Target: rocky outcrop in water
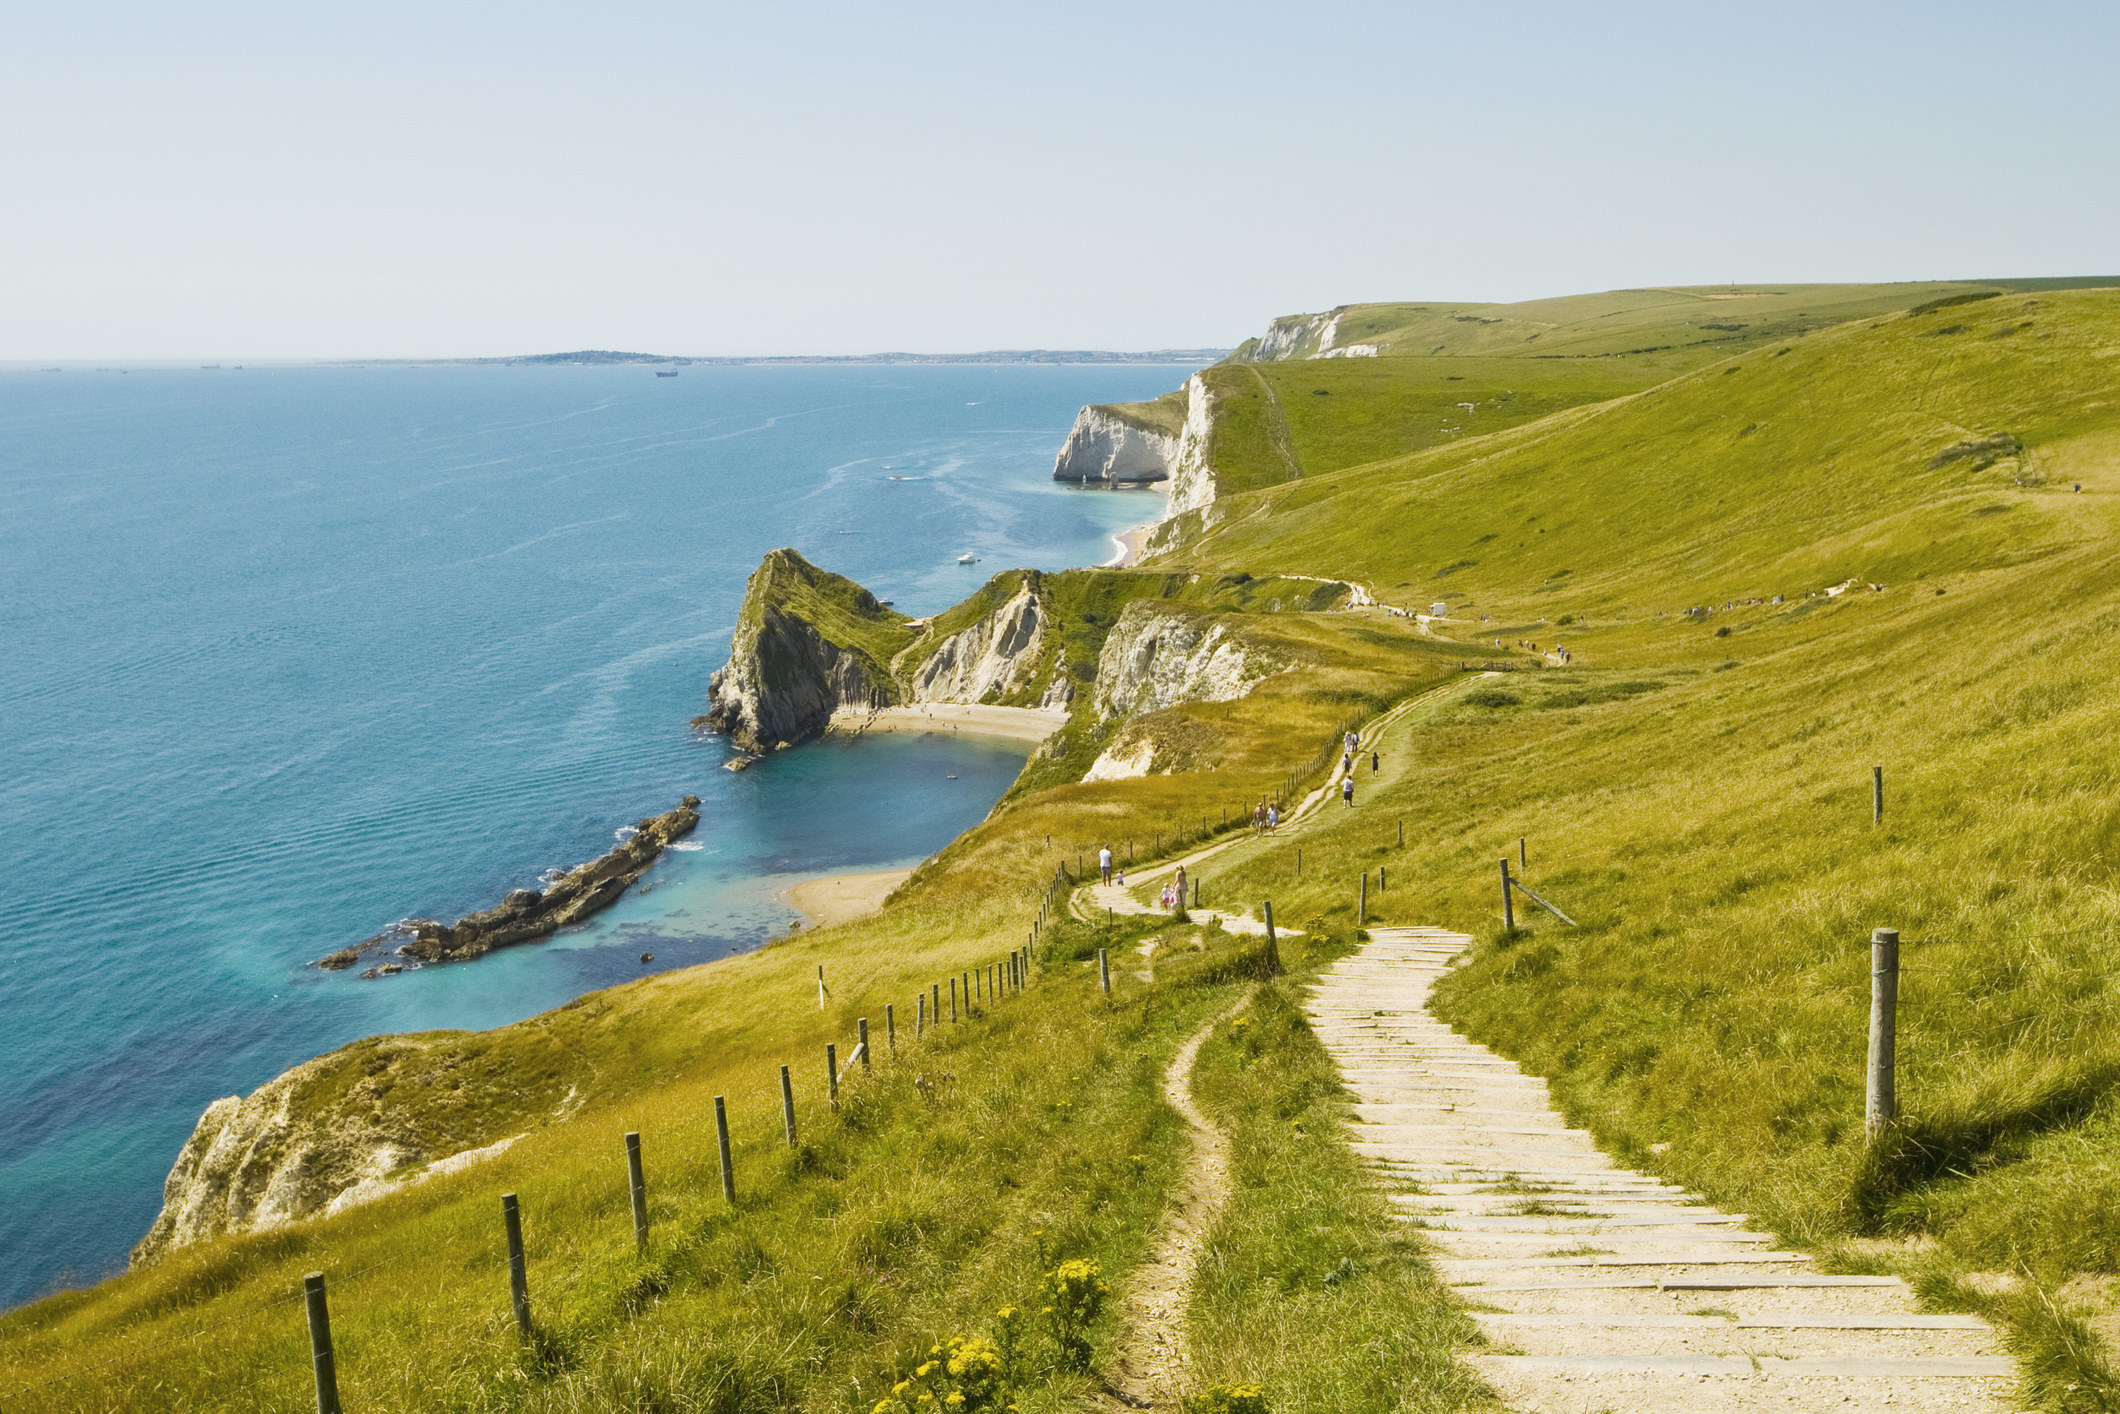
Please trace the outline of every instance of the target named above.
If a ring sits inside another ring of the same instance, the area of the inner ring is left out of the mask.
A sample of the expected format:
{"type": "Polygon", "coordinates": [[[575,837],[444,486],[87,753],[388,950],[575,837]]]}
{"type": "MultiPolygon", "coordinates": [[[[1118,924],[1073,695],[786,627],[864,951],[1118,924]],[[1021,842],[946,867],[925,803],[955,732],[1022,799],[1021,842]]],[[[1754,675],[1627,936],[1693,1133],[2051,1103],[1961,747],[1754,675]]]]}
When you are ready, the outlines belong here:
{"type": "MultiPolygon", "coordinates": [[[[637,823],[626,841],[604,855],[562,875],[544,890],[515,889],[498,905],[447,924],[434,920],[410,920],[370,939],[319,960],[318,967],[337,971],[355,965],[362,957],[404,939],[393,951],[427,963],[469,960],[499,948],[547,936],[610,905],[645,872],[670,842],[692,832],[699,820],[697,796],[687,795],[675,810],[637,823]]],[[[402,972],[401,965],[387,963],[361,974],[366,978],[402,972]]]]}
{"type": "Polygon", "coordinates": [[[647,870],[669,843],[690,833],[699,822],[698,797],[688,795],[678,809],[638,822],[629,839],[601,857],[567,872],[544,890],[514,890],[498,905],[446,924],[431,919],[412,922],[413,939],[398,949],[401,954],[429,963],[470,960],[502,947],[545,937],[610,905],[647,870]]]}
{"type": "Polygon", "coordinates": [[[838,709],[869,709],[898,702],[902,695],[886,664],[911,638],[908,619],[886,608],[855,582],[815,567],[790,548],[771,551],[749,581],[727,664],[711,676],[705,723],[747,752],[759,753],[820,736],[838,709]]]}

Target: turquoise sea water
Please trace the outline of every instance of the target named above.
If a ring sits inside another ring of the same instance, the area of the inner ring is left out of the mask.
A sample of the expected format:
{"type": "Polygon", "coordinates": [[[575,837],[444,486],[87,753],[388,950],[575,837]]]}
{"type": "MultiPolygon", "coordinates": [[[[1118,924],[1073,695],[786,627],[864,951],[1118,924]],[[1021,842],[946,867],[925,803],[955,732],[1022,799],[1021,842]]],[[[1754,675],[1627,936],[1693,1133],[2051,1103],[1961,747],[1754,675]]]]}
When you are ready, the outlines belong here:
{"type": "Polygon", "coordinates": [[[502,1024],[646,970],[693,964],[755,945],[794,917],[775,895],[795,878],[911,862],[979,820],[1021,767],[1022,749],[967,739],[897,736],[792,750],[740,775],[720,770],[727,748],[687,729],[726,646],[745,578],[766,549],[787,544],[917,614],[945,608],[1001,567],[1095,564],[1111,554],[1110,535],[1154,509],[1140,494],[1080,492],[1050,482],[1051,461],[1079,404],[1160,394],[1189,370],[1153,367],[836,367],[692,368],[669,380],[641,368],[370,368],[0,374],[0,1097],[0,1307],[113,1270],[154,1217],[167,1167],[204,1106],[355,1037],[379,1032],[502,1024]],[[454,917],[609,848],[618,827],[701,794],[704,824],[618,905],[580,929],[479,961],[369,981],[304,965],[405,916],[454,917]]]}

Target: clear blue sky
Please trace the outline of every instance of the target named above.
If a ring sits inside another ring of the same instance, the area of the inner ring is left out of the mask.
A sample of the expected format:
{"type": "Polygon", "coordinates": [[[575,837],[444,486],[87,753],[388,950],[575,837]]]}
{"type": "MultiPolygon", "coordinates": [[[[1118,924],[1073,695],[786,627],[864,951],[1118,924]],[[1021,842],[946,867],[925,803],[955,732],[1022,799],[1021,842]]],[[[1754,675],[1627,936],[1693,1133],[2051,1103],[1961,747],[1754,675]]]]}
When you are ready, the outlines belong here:
{"type": "Polygon", "coordinates": [[[1390,298],[1514,299],[1641,284],[2120,272],[2120,5],[2083,3],[1106,5],[894,4],[100,4],[6,4],[0,56],[0,359],[430,356],[605,347],[699,354],[1230,345],[1278,314],[1390,298]]]}

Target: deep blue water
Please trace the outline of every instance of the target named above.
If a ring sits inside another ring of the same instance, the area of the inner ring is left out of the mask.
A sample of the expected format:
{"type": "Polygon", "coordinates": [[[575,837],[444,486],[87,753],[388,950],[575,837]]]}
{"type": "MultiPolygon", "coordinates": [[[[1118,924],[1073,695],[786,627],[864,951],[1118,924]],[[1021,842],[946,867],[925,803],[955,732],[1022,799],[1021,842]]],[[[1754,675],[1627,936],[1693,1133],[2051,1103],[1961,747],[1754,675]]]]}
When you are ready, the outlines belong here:
{"type": "Polygon", "coordinates": [[[741,775],[720,770],[727,748],[688,729],[725,650],[746,577],[766,549],[787,544],[917,614],[946,608],[998,568],[1095,564],[1150,507],[1139,495],[1072,491],[1050,482],[1051,460],[1079,404],[1160,394],[1189,371],[1164,367],[699,367],[663,380],[640,368],[373,368],[0,374],[0,1089],[0,1307],[114,1269],[155,1216],[167,1167],[204,1106],[347,1040],[383,1031],[497,1025],[643,971],[698,962],[755,945],[794,917],[775,894],[794,878],[910,862],[979,820],[1022,765],[1020,747],[904,735],[783,753],[741,775]],[[691,792],[705,798],[696,847],[666,855],[635,893],[582,929],[479,961],[369,981],[304,965],[405,916],[454,917],[609,848],[616,829],[691,792]]]}

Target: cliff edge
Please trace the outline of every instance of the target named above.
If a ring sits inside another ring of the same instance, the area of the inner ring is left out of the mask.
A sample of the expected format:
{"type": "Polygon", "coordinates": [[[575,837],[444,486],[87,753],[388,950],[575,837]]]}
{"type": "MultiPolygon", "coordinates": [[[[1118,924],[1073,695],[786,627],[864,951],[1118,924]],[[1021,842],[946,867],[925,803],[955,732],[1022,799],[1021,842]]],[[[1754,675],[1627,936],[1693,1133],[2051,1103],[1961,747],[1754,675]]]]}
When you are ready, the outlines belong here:
{"type": "Polygon", "coordinates": [[[153,1226],[131,1253],[132,1266],[144,1265],[166,1252],[222,1233],[269,1230],[338,1211],[500,1152],[529,1125],[578,1103],[572,1055],[589,1008],[579,1003],[512,1026],[485,1033],[447,1032],[371,1037],[297,1066],[247,1095],[221,1098],[207,1107],[165,1180],[163,1206],[153,1226]]]}

